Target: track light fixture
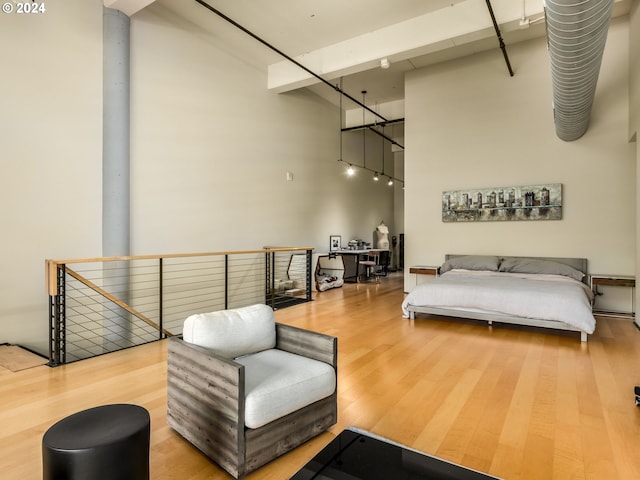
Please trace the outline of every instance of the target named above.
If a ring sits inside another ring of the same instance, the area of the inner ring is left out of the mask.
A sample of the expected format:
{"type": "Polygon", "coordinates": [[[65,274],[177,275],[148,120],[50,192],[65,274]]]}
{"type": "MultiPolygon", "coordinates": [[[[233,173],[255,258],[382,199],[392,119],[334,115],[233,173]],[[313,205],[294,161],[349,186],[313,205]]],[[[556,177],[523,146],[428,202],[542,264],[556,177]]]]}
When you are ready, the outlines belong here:
{"type": "MultiPolygon", "coordinates": [[[[373,173],[373,181],[377,182],[382,178],[387,177],[387,185],[392,186],[396,180],[400,182],[404,189],[404,180],[393,177],[385,173],[385,138],[389,140],[384,134],[384,124],[382,127],[382,133],[370,126],[365,126],[365,110],[363,107],[363,121],[362,128],[363,132],[362,141],[363,143],[362,148],[363,152],[362,165],[354,165],[349,162],[346,170],[346,174],[349,178],[355,176],[357,169],[365,170],[373,173]],[[366,132],[367,129],[371,129],[375,133],[381,136],[382,140],[382,172],[374,170],[366,166],[366,149],[367,145],[366,132]]],[[[342,94],[341,92],[339,109],[340,115],[340,157],[337,161],[347,164],[343,158],[343,153],[342,102],[342,94]]],[[[365,106],[366,95],[367,91],[363,89],[362,94],[362,101],[361,105],[365,106]]],[[[342,82],[340,78],[340,87],[342,82]]]]}
{"type": "MultiPolygon", "coordinates": [[[[365,169],[366,167],[366,129],[363,128],[363,165],[365,169]]],[[[362,116],[363,120],[362,123],[364,126],[365,122],[365,111],[364,107],[365,103],[365,97],[367,92],[368,91],[364,90],[360,93],[362,93],[362,105],[363,103],[362,116]]]]}
{"type": "Polygon", "coordinates": [[[336,89],[340,91],[339,102],[339,110],[338,108],[339,116],[340,131],[339,146],[339,161],[343,161],[343,147],[342,114],[342,102],[343,98],[342,91],[342,78],[341,76],[339,87],[336,84],[336,89]]]}
{"type": "Polygon", "coordinates": [[[398,182],[404,189],[404,180],[399,178],[393,177],[384,173],[380,173],[369,168],[364,166],[356,165],[351,164],[339,159],[338,162],[348,165],[346,172],[348,176],[356,176],[357,172],[359,169],[374,173],[373,180],[378,181],[382,178],[387,177],[387,184],[392,185],[398,182]]]}

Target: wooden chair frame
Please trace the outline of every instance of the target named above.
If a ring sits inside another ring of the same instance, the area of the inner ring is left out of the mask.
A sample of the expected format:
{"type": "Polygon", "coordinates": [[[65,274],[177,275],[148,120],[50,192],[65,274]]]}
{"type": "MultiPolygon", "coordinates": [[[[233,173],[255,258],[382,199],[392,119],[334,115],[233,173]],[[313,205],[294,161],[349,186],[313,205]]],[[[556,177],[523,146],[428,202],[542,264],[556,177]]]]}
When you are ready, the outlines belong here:
{"type": "MultiPolygon", "coordinates": [[[[245,411],[244,366],[234,361],[218,356],[207,349],[185,342],[179,336],[168,339],[168,425],[235,478],[240,478],[324,431],[337,422],[337,389],[332,395],[257,429],[250,429],[245,426],[245,411]]],[[[337,338],[299,328],[276,323],[276,348],[328,363],[337,371],[337,338]]]]}

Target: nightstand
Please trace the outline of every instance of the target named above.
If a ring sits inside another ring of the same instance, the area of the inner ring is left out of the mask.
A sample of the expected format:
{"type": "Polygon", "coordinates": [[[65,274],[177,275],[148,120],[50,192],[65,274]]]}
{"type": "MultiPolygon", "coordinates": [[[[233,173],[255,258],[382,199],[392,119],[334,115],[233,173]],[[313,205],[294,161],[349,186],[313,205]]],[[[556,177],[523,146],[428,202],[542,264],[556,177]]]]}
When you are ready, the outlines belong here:
{"type": "Polygon", "coordinates": [[[439,266],[429,266],[417,265],[409,268],[408,286],[408,291],[410,291],[418,285],[431,280],[438,276],[439,266]]]}
{"type": "MultiPolygon", "coordinates": [[[[635,286],[635,276],[621,275],[592,274],[590,277],[590,286],[595,296],[602,295],[598,290],[598,286],[606,286],[629,287],[631,288],[632,296],[631,300],[632,312],[630,313],[623,313],[622,315],[626,315],[635,316],[635,294],[634,290],[635,286]]],[[[610,312],[594,309],[594,314],[600,314],[621,315],[618,312],[610,312]]]]}
{"type": "Polygon", "coordinates": [[[430,275],[437,276],[438,274],[439,267],[435,266],[414,266],[409,269],[411,274],[424,275],[430,275]]]}

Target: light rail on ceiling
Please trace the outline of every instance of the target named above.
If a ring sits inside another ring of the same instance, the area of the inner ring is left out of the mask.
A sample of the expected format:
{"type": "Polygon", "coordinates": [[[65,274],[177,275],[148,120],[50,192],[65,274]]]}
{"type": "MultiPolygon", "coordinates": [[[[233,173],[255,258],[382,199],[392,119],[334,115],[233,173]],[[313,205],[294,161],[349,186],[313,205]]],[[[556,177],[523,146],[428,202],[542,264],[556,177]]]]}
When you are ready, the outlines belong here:
{"type": "Polygon", "coordinates": [[[398,123],[404,123],[404,118],[397,119],[385,122],[381,122],[373,123],[350,127],[345,127],[341,128],[341,132],[345,132],[356,131],[362,129],[367,129],[388,141],[392,144],[404,150],[404,146],[399,143],[382,132],[378,131],[375,127],[381,127],[383,128],[388,125],[392,125],[398,123]]]}
{"type": "MultiPolygon", "coordinates": [[[[250,36],[281,56],[297,66],[328,86],[382,120],[384,122],[389,122],[389,120],[379,113],[362,103],[357,99],[343,90],[337,85],[331,83],[307,67],[243,26],[203,0],[194,0],[194,1],[250,36]]],[[[486,0],[486,2],[499,42],[507,67],[511,76],[515,75],[514,74],[506,51],[506,47],[502,38],[501,33],[492,8],[490,0],[486,0]]]]}
{"type": "Polygon", "coordinates": [[[285,53],[232,19],[212,6],[202,0],[194,0],[194,1],[242,31],[289,61],[294,64],[339,93],[358,105],[382,120],[383,122],[387,122],[390,120],[362,103],[354,97],[342,90],[338,85],[334,85],[285,53]]]}
{"type": "Polygon", "coordinates": [[[510,76],[514,76],[514,73],[510,63],[505,44],[502,37],[497,21],[494,14],[490,0],[486,0],[487,7],[489,11],[499,43],[500,48],[503,54],[504,59],[506,63],[510,76]]]}

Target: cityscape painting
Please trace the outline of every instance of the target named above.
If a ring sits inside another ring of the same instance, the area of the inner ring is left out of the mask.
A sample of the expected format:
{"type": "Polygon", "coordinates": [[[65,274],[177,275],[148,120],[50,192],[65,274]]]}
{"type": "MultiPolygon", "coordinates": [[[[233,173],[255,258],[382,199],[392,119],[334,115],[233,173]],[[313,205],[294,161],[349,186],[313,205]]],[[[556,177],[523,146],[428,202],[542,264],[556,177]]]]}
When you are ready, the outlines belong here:
{"type": "Polygon", "coordinates": [[[562,184],[545,184],[529,186],[486,188],[443,192],[442,203],[442,222],[508,221],[531,220],[560,220],[562,216],[562,184]]]}

